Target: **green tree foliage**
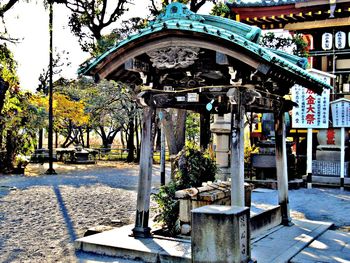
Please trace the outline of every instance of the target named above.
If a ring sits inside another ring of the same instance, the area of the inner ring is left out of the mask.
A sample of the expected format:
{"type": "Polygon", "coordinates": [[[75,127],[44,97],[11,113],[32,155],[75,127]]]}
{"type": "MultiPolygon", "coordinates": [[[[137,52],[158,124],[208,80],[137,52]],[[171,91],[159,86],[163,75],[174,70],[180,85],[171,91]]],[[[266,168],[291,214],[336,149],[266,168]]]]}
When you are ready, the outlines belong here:
{"type": "Polygon", "coordinates": [[[1,161],[2,165],[0,169],[4,171],[11,172],[14,168],[17,156],[20,155],[28,155],[33,149],[35,142],[35,133],[38,122],[38,112],[36,106],[31,101],[32,94],[20,90],[18,77],[16,71],[17,64],[11,52],[4,43],[0,47],[0,78],[1,82],[0,87],[0,147],[4,150],[6,150],[6,154],[1,161]]]}
{"type": "Polygon", "coordinates": [[[219,16],[227,18],[231,18],[230,14],[230,10],[227,5],[223,2],[218,2],[220,3],[215,4],[212,9],[211,11],[211,15],[219,16]]]}
{"type": "Polygon", "coordinates": [[[189,141],[199,143],[200,131],[200,115],[197,113],[190,112],[187,114],[186,123],[186,141],[189,141]]]}
{"type": "Polygon", "coordinates": [[[308,51],[307,44],[304,40],[302,36],[303,35],[297,34],[293,35],[293,37],[278,37],[272,32],[267,32],[269,33],[263,35],[260,40],[260,44],[265,47],[273,49],[283,50],[284,51],[288,51],[287,49],[291,50],[293,54],[299,56],[304,57],[308,57],[308,51]]]}
{"type": "Polygon", "coordinates": [[[200,151],[193,143],[188,143],[184,149],[178,154],[175,160],[175,176],[173,181],[166,185],[161,187],[157,194],[153,195],[153,199],[157,202],[158,206],[156,221],[164,224],[170,236],[175,236],[179,231],[179,202],[175,198],[175,191],[183,189],[201,186],[203,182],[214,181],[217,168],[214,162],[210,157],[209,153],[200,151]]]}
{"type": "Polygon", "coordinates": [[[91,79],[85,78],[81,78],[81,79],[74,81],[61,80],[61,85],[57,85],[55,88],[56,92],[64,94],[75,101],[83,101],[85,106],[85,113],[89,115],[89,121],[87,125],[91,128],[95,130],[97,134],[101,137],[103,148],[110,148],[118,132],[122,130],[127,131],[129,120],[133,120],[136,115],[140,113],[140,109],[133,100],[133,94],[130,88],[126,85],[112,81],[102,80],[96,84],[91,79]]]}

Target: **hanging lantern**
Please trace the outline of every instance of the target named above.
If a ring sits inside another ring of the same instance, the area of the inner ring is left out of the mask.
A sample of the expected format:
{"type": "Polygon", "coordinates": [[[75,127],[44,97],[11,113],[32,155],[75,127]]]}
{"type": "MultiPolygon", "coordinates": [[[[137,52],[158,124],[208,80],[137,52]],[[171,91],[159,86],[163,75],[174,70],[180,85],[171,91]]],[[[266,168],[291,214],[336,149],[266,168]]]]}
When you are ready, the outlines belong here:
{"type": "Polygon", "coordinates": [[[335,35],[335,47],[338,49],[344,49],[346,44],[346,36],[345,32],[341,31],[338,31],[335,35]]]}
{"type": "Polygon", "coordinates": [[[333,35],[330,33],[324,33],[322,36],[322,49],[324,50],[328,50],[332,49],[333,35]]]}

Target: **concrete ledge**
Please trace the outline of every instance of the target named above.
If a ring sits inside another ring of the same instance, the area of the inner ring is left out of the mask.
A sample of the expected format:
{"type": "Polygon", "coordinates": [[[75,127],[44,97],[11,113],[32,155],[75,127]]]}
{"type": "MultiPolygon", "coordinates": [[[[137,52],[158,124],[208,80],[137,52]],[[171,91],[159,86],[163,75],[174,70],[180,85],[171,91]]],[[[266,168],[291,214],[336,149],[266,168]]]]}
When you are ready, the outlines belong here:
{"type": "Polygon", "coordinates": [[[281,224],[282,220],[281,214],[281,210],[280,206],[275,206],[275,207],[257,214],[251,216],[250,223],[251,238],[255,238],[262,234],[268,230],[281,224]]]}

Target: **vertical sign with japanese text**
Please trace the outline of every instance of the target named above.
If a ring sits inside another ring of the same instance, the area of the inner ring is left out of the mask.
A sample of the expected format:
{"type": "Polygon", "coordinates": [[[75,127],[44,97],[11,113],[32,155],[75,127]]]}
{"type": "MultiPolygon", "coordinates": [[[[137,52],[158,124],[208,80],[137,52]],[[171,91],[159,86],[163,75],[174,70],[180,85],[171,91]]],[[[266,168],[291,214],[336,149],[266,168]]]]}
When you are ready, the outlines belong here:
{"type": "Polygon", "coordinates": [[[350,100],[348,100],[343,98],[332,102],[331,104],[332,110],[333,127],[350,127],[350,100]]]}
{"type": "MultiPolygon", "coordinates": [[[[292,88],[292,100],[298,104],[298,107],[294,107],[292,113],[292,128],[328,128],[329,112],[330,94],[330,90],[324,89],[321,95],[319,95],[310,90],[299,85],[294,85],[292,88]]],[[[334,78],[335,76],[331,74],[314,69],[309,69],[308,72],[328,84],[331,82],[331,78],[334,78]]]]}
{"type": "Polygon", "coordinates": [[[300,107],[294,107],[292,113],[292,128],[328,128],[329,112],[329,104],[330,90],[323,90],[322,94],[318,95],[312,91],[303,87],[299,85],[295,85],[292,89],[292,100],[297,103],[300,107]]]}

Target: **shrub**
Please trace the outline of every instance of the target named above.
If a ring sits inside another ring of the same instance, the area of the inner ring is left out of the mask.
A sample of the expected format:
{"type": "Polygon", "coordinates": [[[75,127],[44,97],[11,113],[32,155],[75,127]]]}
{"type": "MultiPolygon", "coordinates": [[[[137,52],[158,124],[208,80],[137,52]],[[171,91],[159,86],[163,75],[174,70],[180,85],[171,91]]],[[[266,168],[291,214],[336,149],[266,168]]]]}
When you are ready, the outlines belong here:
{"type": "Polygon", "coordinates": [[[156,222],[162,223],[169,235],[174,236],[179,233],[179,202],[175,198],[175,192],[182,189],[201,186],[203,182],[211,181],[215,181],[215,174],[217,169],[214,160],[210,158],[209,153],[200,151],[197,147],[192,144],[187,144],[183,150],[177,155],[174,161],[175,172],[174,180],[165,186],[162,186],[157,194],[153,195],[153,198],[158,205],[157,215],[155,218],[156,222]]]}

